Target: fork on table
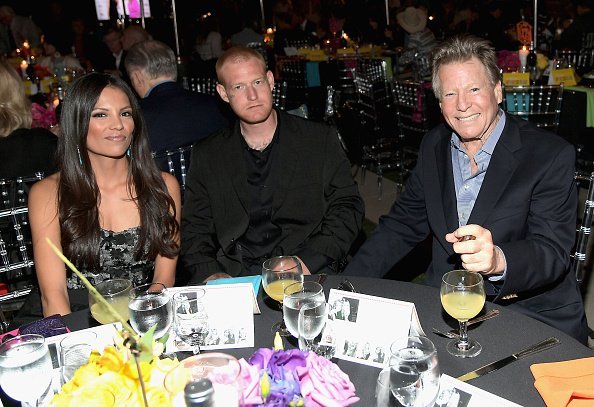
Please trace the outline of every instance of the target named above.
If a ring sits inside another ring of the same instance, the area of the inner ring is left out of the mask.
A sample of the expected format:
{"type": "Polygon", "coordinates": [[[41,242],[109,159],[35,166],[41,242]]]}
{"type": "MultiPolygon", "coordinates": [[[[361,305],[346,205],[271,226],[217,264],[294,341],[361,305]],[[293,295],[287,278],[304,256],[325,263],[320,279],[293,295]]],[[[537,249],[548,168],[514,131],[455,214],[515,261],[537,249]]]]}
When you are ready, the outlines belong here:
{"type": "MultiPolygon", "coordinates": [[[[499,315],[499,310],[493,309],[480,316],[470,319],[467,323],[468,326],[490,319],[499,315]]],[[[432,329],[435,334],[449,338],[454,339],[459,337],[459,329],[453,329],[449,331],[445,332],[439,330],[433,327],[432,329]]]]}

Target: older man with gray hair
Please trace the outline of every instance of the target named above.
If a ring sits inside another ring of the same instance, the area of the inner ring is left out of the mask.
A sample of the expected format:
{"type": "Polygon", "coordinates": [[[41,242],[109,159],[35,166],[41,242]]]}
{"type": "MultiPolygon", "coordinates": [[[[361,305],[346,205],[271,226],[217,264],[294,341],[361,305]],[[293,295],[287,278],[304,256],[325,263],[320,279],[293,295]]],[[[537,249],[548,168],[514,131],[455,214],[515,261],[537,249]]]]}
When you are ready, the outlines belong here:
{"type": "Polygon", "coordinates": [[[177,67],[175,55],[172,49],[164,43],[154,40],[150,40],[135,44],[128,52],[125,62],[125,66],[133,87],[141,98],[140,103],[147,127],[152,150],[157,152],[193,144],[197,141],[220,129],[228,127],[228,123],[217,105],[216,99],[209,95],[191,92],[184,89],[177,83],[177,67]]]}

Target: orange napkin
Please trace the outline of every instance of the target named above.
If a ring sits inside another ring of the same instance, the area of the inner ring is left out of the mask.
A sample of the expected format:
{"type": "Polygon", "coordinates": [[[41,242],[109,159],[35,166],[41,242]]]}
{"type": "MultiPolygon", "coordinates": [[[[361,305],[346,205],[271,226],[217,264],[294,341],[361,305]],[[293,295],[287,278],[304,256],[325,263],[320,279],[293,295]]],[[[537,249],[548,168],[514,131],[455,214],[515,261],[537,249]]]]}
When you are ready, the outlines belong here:
{"type": "Polygon", "coordinates": [[[559,407],[563,406],[578,407],[590,407],[594,406],[594,357],[551,363],[535,364],[530,367],[535,380],[534,384],[544,401],[548,407],[559,407]]]}

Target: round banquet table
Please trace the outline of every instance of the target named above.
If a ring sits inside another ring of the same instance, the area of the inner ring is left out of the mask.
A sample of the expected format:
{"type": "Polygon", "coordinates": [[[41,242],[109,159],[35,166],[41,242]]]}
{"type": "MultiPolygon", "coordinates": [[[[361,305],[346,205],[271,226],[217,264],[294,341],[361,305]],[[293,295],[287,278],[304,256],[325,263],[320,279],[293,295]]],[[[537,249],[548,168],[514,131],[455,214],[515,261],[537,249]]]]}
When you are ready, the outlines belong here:
{"type": "MultiPolygon", "coordinates": [[[[456,377],[489,363],[501,359],[554,335],[562,342],[556,347],[516,361],[496,371],[468,382],[475,386],[524,406],[545,406],[533,384],[534,379],[529,368],[533,363],[554,362],[594,356],[594,352],[574,339],[554,328],[512,310],[487,302],[484,311],[495,308],[500,310],[500,316],[470,327],[468,335],[482,343],[483,351],[475,358],[463,359],[450,356],[445,349],[448,339],[432,334],[432,326],[443,331],[457,326],[457,322],[442,311],[438,289],[424,285],[391,280],[348,277],[359,293],[395,299],[414,303],[422,328],[437,348],[440,372],[456,377]]],[[[375,386],[380,369],[334,358],[338,366],[349,375],[356,388],[357,396],[361,398],[358,406],[373,406],[375,386]]],[[[273,337],[270,327],[281,318],[281,312],[272,308],[264,301],[262,288],[257,298],[262,314],[254,315],[255,347],[272,347],[273,337]]],[[[64,317],[67,326],[73,331],[96,325],[88,310],[76,311],[64,317]]],[[[223,351],[238,358],[243,357],[247,359],[253,352],[255,348],[240,348],[223,351]]],[[[327,276],[323,284],[326,294],[340,283],[342,276],[327,276]]],[[[377,324],[390,324],[390,315],[377,316],[377,324]]],[[[86,289],[71,293],[71,298],[78,297],[86,299],[86,289]]],[[[297,342],[285,340],[285,348],[294,347],[297,342]]]]}

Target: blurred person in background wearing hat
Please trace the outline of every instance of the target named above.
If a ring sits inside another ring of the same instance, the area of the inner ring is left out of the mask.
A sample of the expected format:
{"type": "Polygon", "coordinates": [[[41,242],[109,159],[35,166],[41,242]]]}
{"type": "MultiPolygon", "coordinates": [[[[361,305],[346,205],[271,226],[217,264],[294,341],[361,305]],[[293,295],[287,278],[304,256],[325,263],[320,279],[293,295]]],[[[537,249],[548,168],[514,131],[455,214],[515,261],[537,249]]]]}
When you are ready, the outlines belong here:
{"type": "Polygon", "coordinates": [[[397,22],[408,34],[408,40],[405,40],[405,46],[409,49],[414,49],[422,54],[429,55],[437,43],[435,35],[427,26],[427,20],[428,16],[427,12],[424,8],[411,6],[406,8],[405,10],[397,14],[397,22]]]}

